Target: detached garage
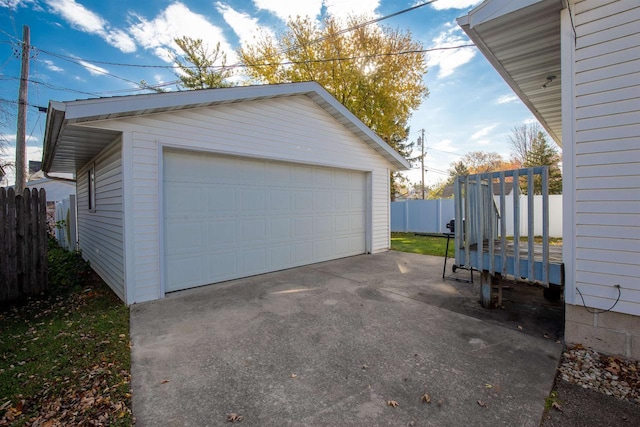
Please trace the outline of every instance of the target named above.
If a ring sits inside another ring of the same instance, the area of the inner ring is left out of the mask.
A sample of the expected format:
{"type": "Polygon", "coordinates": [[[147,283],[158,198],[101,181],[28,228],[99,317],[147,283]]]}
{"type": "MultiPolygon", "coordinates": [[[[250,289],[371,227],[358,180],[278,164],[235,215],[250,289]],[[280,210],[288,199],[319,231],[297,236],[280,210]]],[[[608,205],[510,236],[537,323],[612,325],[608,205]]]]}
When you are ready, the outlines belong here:
{"type": "Polygon", "coordinates": [[[69,172],[76,174],[79,248],[94,269],[127,304],[162,298],[165,293],[343,257],[383,251],[389,249],[389,172],[409,168],[407,162],[316,83],[295,83],[94,99],[49,103],[44,145],[43,170],[50,173],[69,172]]]}

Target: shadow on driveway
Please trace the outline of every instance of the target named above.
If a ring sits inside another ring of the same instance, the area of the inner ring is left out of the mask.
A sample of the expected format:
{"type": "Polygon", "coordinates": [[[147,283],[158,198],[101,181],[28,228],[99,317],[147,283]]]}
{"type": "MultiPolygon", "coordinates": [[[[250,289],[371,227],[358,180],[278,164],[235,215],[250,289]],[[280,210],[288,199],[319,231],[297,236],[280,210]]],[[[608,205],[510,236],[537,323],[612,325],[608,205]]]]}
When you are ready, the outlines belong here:
{"type": "Polygon", "coordinates": [[[561,345],[556,343],[562,331],[562,305],[545,303],[538,288],[518,287],[506,292],[506,308],[490,311],[478,307],[479,286],[441,280],[443,258],[389,251],[385,253],[348,258],[175,293],[162,300],[133,306],[131,312],[133,411],[139,426],[206,426],[225,425],[229,412],[244,416],[241,425],[262,426],[386,426],[459,426],[538,426],[561,353],[561,345]],[[431,404],[420,400],[425,393],[431,397],[431,404]],[[388,401],[397,401],[398,407],[388,406],[388,401]]]}

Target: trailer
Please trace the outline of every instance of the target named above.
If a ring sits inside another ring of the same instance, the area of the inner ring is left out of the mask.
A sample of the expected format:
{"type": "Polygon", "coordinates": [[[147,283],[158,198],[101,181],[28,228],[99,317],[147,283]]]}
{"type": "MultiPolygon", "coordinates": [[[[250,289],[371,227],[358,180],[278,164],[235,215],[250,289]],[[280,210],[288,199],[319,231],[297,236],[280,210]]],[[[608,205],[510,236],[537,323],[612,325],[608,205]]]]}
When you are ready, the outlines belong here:
{"type": "Polygon", "coordinates": [[[457,177],[454,183],[456,225],[454,230],[455,254],[454,270],[461,268],[481,273],[481,302],[484,307],[489,307],[497,305],[501,305],[501,281],[496,279],[507,278],[513,280],[539,284],[547,288],[545,295],[559,294],[564,284],[564,272],[562,260],[562,246],[549,244],[549,225],[548,166],[476,174],[457,177]],[[537,244],[534,223],[534,194],[537,181],[542,198],[542,233],[537,244]],[[520,181],[526,181],[527,229],[526,240],[520,231],[520,181]],[[513,181],[513,193],[508,197],[513,197],[512,212],[508,216],[504,182],[508,180],[513,181]],[[507,236],[507,216],[513,219],[513,236],[507,236]],[[500,187],[497,203],[493,193],[494,183],[500,187]],[[494,281],[498,286],[498,295],[493,294],[494,281]]]}

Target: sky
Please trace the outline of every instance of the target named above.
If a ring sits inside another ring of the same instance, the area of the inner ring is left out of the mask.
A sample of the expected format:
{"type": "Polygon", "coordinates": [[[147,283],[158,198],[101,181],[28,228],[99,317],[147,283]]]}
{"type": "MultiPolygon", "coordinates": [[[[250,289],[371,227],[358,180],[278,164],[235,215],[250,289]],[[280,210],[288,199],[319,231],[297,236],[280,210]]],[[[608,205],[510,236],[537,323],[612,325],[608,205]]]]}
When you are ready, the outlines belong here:
{"type": "MultiPolygon", "coordinates": [[[[61,101],[142,93],[139,83],[142,79],[150,85],[160,85],[169,90],[176,90],[176,75],[170,67],[172,54],[178,49],[173,40],[182,36],[200,38],[214,46],[218,41],[226,53],[228,65],[236,62],[236,51],[264,33],[276,34],[284,30],[289,16],[297,15],[320,19],[328,13],[341,19],[353,14],[383,17],[422,3],[423,0],[154,0],[139,1],[119,0],[0,0],[0,104],[11,115],[0,131],[9,141],[5,156],[15,157],[16,116],[20,70],[19,48],[24,24],[30,27],[31,39],[30,83],[28,88],[27,157],[31,160],[41,160],[46,115],[36,108],[48,106],[49,100],[61,101]]],[[[431,185],[446,178],[449,165],[470,151],[492,151],[509,158],[511,150],[507,139],[515,125],[536,122],[533,116],[475,47],[435,51],[427,53],[427,72],[424,78],[430,94],[410,118],[410,141],[415,141],[424,128],[426,142],[425,177],[426,185],[431,185]]],[[[437,0],[431,4],[385,20],[378,24],[409,32],[427,49],[472,44],[454,20],[482,2],[478,0],[437,0]]],[[[405,174],[412,183],[419,183],[421,179],[420,165],[405,174]]]]}

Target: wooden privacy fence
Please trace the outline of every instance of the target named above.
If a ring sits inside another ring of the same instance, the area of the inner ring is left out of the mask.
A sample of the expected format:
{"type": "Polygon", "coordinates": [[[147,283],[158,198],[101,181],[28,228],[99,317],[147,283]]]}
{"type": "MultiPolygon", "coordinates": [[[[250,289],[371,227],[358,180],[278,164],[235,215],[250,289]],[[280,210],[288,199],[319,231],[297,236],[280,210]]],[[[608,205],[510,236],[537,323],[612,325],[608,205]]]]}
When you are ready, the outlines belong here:
{"type": "Polygon", "coordinates": [[[29,296],[38,294],[47,289],[48,280],[47,267],[47,242],[46,194],[44,189],[25,189],[22,195],[16,195],[13,189],[0,188],[0,303],[10,302],[29,296]]]}

